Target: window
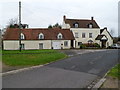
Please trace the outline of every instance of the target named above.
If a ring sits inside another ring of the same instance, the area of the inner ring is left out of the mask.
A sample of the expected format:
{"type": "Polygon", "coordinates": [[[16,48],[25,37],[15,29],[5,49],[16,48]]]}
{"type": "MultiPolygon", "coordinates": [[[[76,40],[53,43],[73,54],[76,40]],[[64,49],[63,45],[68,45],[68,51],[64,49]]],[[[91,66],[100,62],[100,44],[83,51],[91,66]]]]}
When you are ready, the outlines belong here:
{"type": "Polygon", "coordinates": [[[23,44],[21,44],[21,49],[25,49],[25,45],[23,44]]]}
{"type": "Polygon", "coordinates": [[[62,39],[63,37],[61,33],[59,33],[57,37],[58,39],[62,39]]]}
{"type": "Polygon", "coordinates": [[[78,38],[78,33],[75,33],[75,38],[78,38]]]}
{"type": "Polygon", "coordinates": [[[74,26],[76,28],[78,28],[79,24],[78,26],[78,23],[75,23],[74,26]]]}
{"type": "Polygon", "coordinates": [[[93,28],[93,26],[91,22],[89,25],[89,28],[93,28]]]}
{"type": "Polygon", "coordinates": [[[78,42],[78,46],[80,46],[82,43],[83,42],[78,42]]]}
{"type": "Polygon", "coordinates": [[[72,25],[76,28],[80,27],[79,26],[79,23],[77,22],[72,25]]]}
{"type": "Polygon", "coordinates": [[[23,33],[21,33],[21,40],[25,39],[25,37],[23,33]]]}
{"type": "Polygon", "coordinates": [[[92,33],[89,33],[89,38],[92,38],[92,33]]]}
{"type": "Polygon", "coordinates": [[[68,41],[64,41],[64,46],[68,46],[68,41]]]}
{"type": "Polygon", "coordinates": [[[39,43],[39,49],[43,49],[43,43],[39,43]]]}
{"type": "Polygon", "coordinates": [[[85,38],[85,33],[82,33],[82,38],[85,38]]]}
{"type": "Polygon", "coordinates": [[[40,33],[39,35],[39,39],[44,39],[44,37],[43,33],[40,33]]]}

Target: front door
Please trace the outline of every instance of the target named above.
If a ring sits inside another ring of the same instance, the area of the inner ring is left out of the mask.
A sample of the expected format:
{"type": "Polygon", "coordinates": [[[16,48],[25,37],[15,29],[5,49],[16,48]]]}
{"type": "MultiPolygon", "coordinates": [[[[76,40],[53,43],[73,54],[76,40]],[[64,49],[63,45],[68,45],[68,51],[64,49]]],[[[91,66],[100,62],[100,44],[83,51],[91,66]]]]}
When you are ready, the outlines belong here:
{"type": "Polygon", "coordinates": [[[43,43],[39,43],[39,49],[43,49],[43,43]]]}
{"type": "Polygon", "coordinates": [[[102,48],[106,48],[106,41],[104,41],[106,40],[102,41],[102,48]]]}

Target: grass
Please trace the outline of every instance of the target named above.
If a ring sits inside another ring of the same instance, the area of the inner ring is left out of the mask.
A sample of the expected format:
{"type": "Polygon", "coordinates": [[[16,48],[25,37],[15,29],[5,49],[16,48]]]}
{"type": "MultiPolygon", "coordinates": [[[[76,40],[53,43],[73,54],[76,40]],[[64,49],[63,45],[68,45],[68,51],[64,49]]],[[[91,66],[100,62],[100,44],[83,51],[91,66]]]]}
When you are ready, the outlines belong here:
{"type": "Polygon", "coordinates": [[[3,51],[3,55],[4,54],[2,57],[3,63],[7,64],[5,65],[14,66],[30,66],[44,64],[54,61],[67,57],[67,55],[59,52],[55,50],[24,50],[21,52],[20,52],[16,50],[17,51],[3,51]],[[29,54],[19,54],[21,53],[31,53],[29,54]],[[10,53],[11,54],[6,54],[6,53],[10,53]],[[15,53],[20,53],[18,54],[15,53]],[[48,53],[49,52],[51,53],[48,53]],[[37,54],[34,54],[35,53],[37,54]]]}
{"type": "Polygon", "coordinates": [[[18,50],[4,50],[3,49],[2,54],[14,54],[19,53],[17,54],[22,53],[47,53],[45,52],[49,53],[58,52],[56,50],[44,49],[45,50],[41,49],[43,50],[22,50],[21,52],[18,50]]]}
{"type": "Polygon", "coordinates": [[[108,76],[113,76],[111,77],[116,78],[120,79],[120,64],[118,64],[113,68],[112,68],[108,74],[108,76]]]}

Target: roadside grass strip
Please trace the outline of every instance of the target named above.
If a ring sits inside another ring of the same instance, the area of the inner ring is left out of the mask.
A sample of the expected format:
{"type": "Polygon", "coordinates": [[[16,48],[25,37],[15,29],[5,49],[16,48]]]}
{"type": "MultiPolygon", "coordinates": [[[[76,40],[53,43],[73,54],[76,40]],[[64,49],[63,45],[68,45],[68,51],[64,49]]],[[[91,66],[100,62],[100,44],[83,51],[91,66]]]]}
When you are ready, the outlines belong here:
{"type": "Polygon", "coordinates": [[[24,50],[21,52],[20,53],[17,49],[16,51],[3,51],[2,59],[3,63],[7,64],[5,65],[14,66],[29,66],[40,65],[52,62],[63,58],[67,57],[67,55],[63,53],[61,53],[56,50],[32,50],[34,51],[30,50],[24,50]],[[30,53],[31,54],[26,54],[26,53],[30,53]],[[50,52],[52,53],[47,53],[50,52]],[[20,54],[15,54],[18,53],[20,54]],[[11,54],[8,54],[9,53],[11,54]],[[38,54],[35,54],[36,53],[38,54]]]}
{"type": "Polygon", "coordinates": [[[120,64],[117,64],[116,66],[112,68],[108,74],[108,76],[112,76],[114,78],[118,78],[120,81],[120,64]]]}

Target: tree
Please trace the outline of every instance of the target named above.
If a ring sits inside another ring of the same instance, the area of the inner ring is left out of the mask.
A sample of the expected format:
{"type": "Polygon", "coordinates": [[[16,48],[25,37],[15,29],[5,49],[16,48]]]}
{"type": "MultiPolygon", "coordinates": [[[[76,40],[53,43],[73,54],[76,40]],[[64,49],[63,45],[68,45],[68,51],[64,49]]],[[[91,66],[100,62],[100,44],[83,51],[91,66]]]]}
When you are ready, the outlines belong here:
{"type": "Polygon", "coordinates": [[[53,26],[53,27],[57,27],[61,29],[61,25],[57,23],[54,25],[53,26]]]}
{"type": "Polygon", "coordinates": [[[48,28],[56,28],[56,27],[61,29],[62,26],[59,24],[57,23],[53,25],[49,25],[48,28]]]}
{"type": "Polygon", "coordinates": [[[114,33],[114,30],[112,29],[111,28],[110,33],[113,37],[114,33]]]}
{"type": "Polygon", "coordinates": [[[53,26],[51,25],[49,25],[48,28],[53,28],[53,26]]]}
{"type": "MultiPolygon", "coordinates": [[[[8,23],[7,28],[19,28],[19,26],[18,19],[16,18],[14,19],[10,19],[8,23]]],[[[21,24],[21,28],[28,28],[28,24],[21,24]]]]}
{"type": "Polygon", "coordinates": [[[15,19],[10,19],[8,23],[7,28],[18,28],[19,27],[18,20],[17,18],[13,18],[15,19]]]}

